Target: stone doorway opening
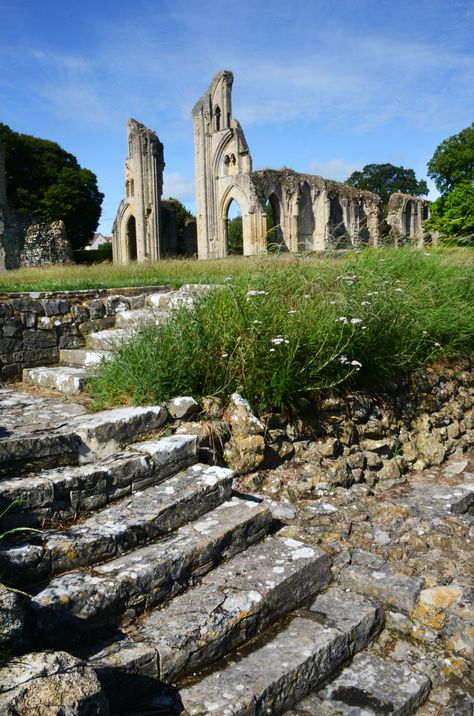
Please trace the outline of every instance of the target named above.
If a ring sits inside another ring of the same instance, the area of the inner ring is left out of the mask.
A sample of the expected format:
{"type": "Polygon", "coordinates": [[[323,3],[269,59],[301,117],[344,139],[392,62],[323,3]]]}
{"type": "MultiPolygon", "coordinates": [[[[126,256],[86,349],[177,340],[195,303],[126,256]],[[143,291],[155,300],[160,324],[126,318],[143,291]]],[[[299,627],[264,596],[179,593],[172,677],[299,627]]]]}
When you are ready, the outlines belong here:
{"type": "Polygon", "coordinates": [[[132,214],[127,221],[126,230],[127,243],[128,259],[130,261],[137,261],[137,245],[136,226],[136,222],[135,218],[132,214]]]}
{"type": "Polygon", "coordinates": [[[227,209],[225,223],[225,229],[227,253],[229,255],[243,255],[243,227],[241,211],[238,202],[234,199],[232,199],[229,204],[227,209]]]}
{"type": "Polygon", "coordinates": [[[265,202],[266,220],[266,224],[267,228],[266,233],[266,237],[267,251],[270,252],[288,251],[288,247],[286,246],[281,225],[281,212],[279,199],[273,192],[265,202]]]}

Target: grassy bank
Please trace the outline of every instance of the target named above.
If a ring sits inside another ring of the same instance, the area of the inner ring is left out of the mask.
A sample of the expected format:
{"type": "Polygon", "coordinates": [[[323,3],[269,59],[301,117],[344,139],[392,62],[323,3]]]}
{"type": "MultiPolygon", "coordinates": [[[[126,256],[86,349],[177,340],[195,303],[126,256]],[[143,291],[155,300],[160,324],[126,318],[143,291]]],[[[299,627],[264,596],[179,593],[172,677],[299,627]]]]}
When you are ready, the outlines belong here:
{"type": "Polygon", "coordinates": [[[233,265],[245,267],[231,272],[227,263],[227,289],[214,292],[191,313],[182,310],[168,327],[150,327],[121,351],[112,362],[104,366],[89,388],[98,405],[159,402],[179,394],[228,396],[232,391],[239,390],[260,410],[271,408],[293,410],[310,400],[315,393],[324,393],[337,387],[373,384],[438,359],[471,352],[474,345],[474,265],[472,253],[459,251],[450,253],[407,250],[366,251],[347,255],[335,261],[261,259],[250,264],[244,261],[233,265]]]}

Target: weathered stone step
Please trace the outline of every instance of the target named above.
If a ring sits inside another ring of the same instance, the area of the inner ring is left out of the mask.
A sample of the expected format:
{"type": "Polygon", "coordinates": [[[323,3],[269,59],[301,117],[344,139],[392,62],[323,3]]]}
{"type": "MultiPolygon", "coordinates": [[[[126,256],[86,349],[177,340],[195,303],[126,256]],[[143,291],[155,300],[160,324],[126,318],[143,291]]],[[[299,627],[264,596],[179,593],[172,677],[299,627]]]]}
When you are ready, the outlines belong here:
{"type": "Polygon", "coordinates": [[[38,431],[31,430],[25,431],[12,427],[4,438],[0,439],[0,475],[15,476],[21,472],[38,469],[36,465],[42,467],[71,464],[88,463],[116,452],[124,445],[141,436],[159,429],[167,419],[167,410],[161,406],[127,407],[74,416],[50,430],[42,424],[38,424],[38,431]]]}
{"type": "Polygon", "coordinates": [[[54,390],[67,395],[77,395],[83,390],[88,373],[86,369],[82,368],[65,366],[59,367],[47,367],[27,368],[23,369],[23,381],[28,384],[54,390]]]}
{"type": "MultiPolygon", "coordinates": [[[[318,684],[341,663],[370,642],[382,627],[383,617],[381,610],[364,598],[331,587],[312,603],[309,609],[298,610],[297,629],[292,629],[280,643],[275,635],[279,625],[273,626],[254,641],[249,658],[249,644],[216,665],[213,676],[193,688],[192,705],[196,707],[196,694],[203,697],[198,714],[215,713],[211,709],[213,703],[217,714],[281,713],[282,704],[264,701],[255,709],[261,695],[260,690],[268,686],[270,693],[279,687],[272,681],[275,676],[287,692],[290,707],[312,688],[311,683],[318,684]],[[301,663],[310,676],[296,694],[291,693],[291,681],[301,663]],[[251,699],[243,705],[243,710],[226,711],[234,696],[237,703],[246,689],[251,699]],[[235,675],[234,694],[226,688],[219,694],[219,675],[222,671],[226,674],[223,686],[231,683],[235,675]],[[287,648],[288,644],[293,670],[288,673],[287,648]],[[266,669],[267,663],[270,671],[270,684],[267,679],[266,669]],[[205,702],[208,683],[210,700],[205,702]],[[244,664],[241,671],[234,662],[244,664]],[[307,658],[314,654],[313,664],[307,658]],[[297,642],[301,633],[303,637],[302,643],[297,642]],[[306,626],[310,630],[305,638],[306,626]],[[232,671],[228,677],[229,664],[232,671]]],[[[136,642],[127,637],[87,656],[89,663],[96,671],[112,705],[124,705],[133,693],[133,707],[140,713],[160,713],[159,708],[169,704],[169,695],[163,692],[162,674],[172,676],[179,671],[188,657],[187,668],[191,668],[195,657],[189,646],[197,645],[200,664],[201,649],[206,662],[214,657],[215,651],[209,650],[213,640],[218,647],[220,635],[211,631],[218,624],[212,612],[216,597],[211,597],[211,604],[201,604],[190,613],[183,603],[186,594],[172,601],[170,605],[144,619],[132,636],[154,620],[155,614],[160,624],[160,634],[152,630],[147,641],[136,642]],[[178,620],[183,627],[180,640],[178,620]],[[168,611],[176,603],[173,615],[168,611]]],[[[263,544],[252,547],[243,555],[235,557],[226,564],[228,580],[224,585],[231,593],[221,595],[219,629],[227,629],[228,645],[241,643],[253,631],[247,627],[247,620],[262,619],[259,630],[288,610],[290,602],[296,603],[326,578],[324,560],[317,549],[311,558],[305,544],[279,538],[267,538],[263,544]],[[288,547],[288,554],[281,556],[281,547],[275,547],[286,567],[286,575],[273,573],[268,580],[269,572],[280,565],[270,558],[275,541],[288,547]],[[246,555],[261,566],[247,570],[246,555]],[[244,598],[254,591],[262,596],[261,602],[244,598]],[[239,604],[244,610],[237,615],[239,604]]],[[[216,576],[216,595],[221,585],[219,566],[202,580],[201,585],[212,588],[216,576]]],[[[185,696],[181,702],[177,693],[180,707],[190,705],[185,696]]],[[[285,622],[279,626],[285,632],[285,622]]],[[[195,594],[198,587],[189,591],[195,594]]]]}
{"type": "MultiPolygon", "coordinates": [[[[248,653],[236,653],[223,668],[219,668],[196,683],[179,690],[182,703],[189,716],[204,716],[210,714],[217,716],[246,716],[250,714],[279,716],[320,685],[358,649],[364,647],[373,635],[377,625],[378,611],[368,603],[363,604],[362,614],[358,614],[358,602],[352,604],[351,595],[347,594],[342,614],[335,610],[327,617],[324,612],[324,603],[331,603],[330,589],[325,602],[320,601],[321,610],[317,608],[319,618],[295,617],[275,636],[268,636],[248,653]]],[[[319,596],[311,609],[318,604],[319,596]]]]}
{"type": "Polygon", "coordinates": [[[331,716],[336,714],[342,716],[376,716],[380,714],[390,714],[390,716],[411,716],[426,699],[432,686],[428,676],[416,672],[412,669],[387,659],[365,653],[356,655],[351,664],[342,670],[339,676],[319,692],[310,695],[298,703],[295,709],[287,712],[285,716],[312,716],[317,713],[323,716],[331,716]]]}
{"type": "Polygon", "coordinates": [[[29,564],[29,578],[37,582],[72,569],[104,562],[174,531],[189,521],[196,520],[231,497],[233,473],[225,468],[196,465],[162,483],[131,495],[89,517],[79,524],[62,531],[44,529],[33,544],[26,543],[1,552],[0,558],[3,574],[14,577],[21,569],[22,564],[29,564]]]}
{"type": "Polygon", "coordinates": [[[416,514],[423,516],[427,514],[431,517],[437,514],[444,515],[447,513],[458,514],[472,513],[474,508],[474,473],[465,472],[463,482],[455,486],[445,485],[415,485],[409,494],[399,499],[395,500],[396,504],[407,506],[416,514]]]}
{"type": "Polygon", "coordinates": [[[116,328],[91,333],[86,336],[86,347],[93,350],[100,350],[111,351],[116,349],[131,339],[132,333],[124,329],[116,328]]]}
{"type": "Polygon", "coordinates": [[[261,504],[253,501],[232,498],[198,520],[188,524],[156,542],[86,571],[73,571],[54,579],[31,599],[35,620],[44,640],[54,643],[73,637],[85,638],[99,626],[114,626],[124,618],[128,620],[184,590],[190,584],[222,561],[242,551],[265,536],[271,526],[271,512],[261,504]]]}
{"type": "Polygon", "coordinates": [[[250,638],[327,586],[331,578],[329,557],[323,551],[294,540],[269,537],[263,541],[223,564],[204,577],[199,585],[176,597],[165,607],[144,618],[133,632],[133,639],[153,646],[157,649],[161,680],[172,683],[179,675],[195,670],[219,657],[250,638]]]}
{"type": "Polygon", "coordinates": [[[115,327],[123,329],[136,330],[154,324],[161,325],[169,319],[169,312],[163,311],[155,311],[138,309],[124,312],[116,315],[115,327]]]}
{"type": "Polygon", "coordinates": [[[62,349],[60,352],[60,365],[73,366],[86,368],[93,368],[108,360],[112,357],[112,351],[108,350],[75,349],[74,349],[62,349]]]}
{"type": "Polygon", "coordinates": [[[197,444],[196,437],[181,434],[146,442],[144,450],[143,444],[131,445],[127,451],[118,453],[90,464],[44,470],[35,475],[31,475],[6,478],[0,481],[0,512],[15,501],[21,500],[11,508],[1,521],[5,529],[19,525],[36,527],[41,526],[46,522],[72,520],[83,514],[100,508],[119,499],[162,481],[196,462],[197,444]]]}

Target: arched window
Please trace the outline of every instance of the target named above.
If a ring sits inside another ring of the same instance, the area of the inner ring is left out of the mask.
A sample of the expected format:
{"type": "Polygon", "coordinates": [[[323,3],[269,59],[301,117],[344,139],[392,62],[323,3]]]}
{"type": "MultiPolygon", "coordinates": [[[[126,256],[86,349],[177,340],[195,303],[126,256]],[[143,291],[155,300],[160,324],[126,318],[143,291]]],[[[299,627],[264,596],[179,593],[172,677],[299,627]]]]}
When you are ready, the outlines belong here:
{"type": "Polygon", "coordinates": [[[130,196],[133,197],[134,195],[134,181],[132,178],[130,181],[130,196]]]}
{"type": "Polygon", "coordinates": [[[127,245],[128,261],[137,261],[137,248],[136,227],[136,223],[135,218],[132,214],[128,220],[126,226],[126,237],[127,245]]]}
{"type": "Polygon", "coordinates": [[[128,180],[127,180],[125,184],[125,187],[126,197],[129,197],[130,195],[130,184],[128,180]]]}
{"type": "Polygon", "coordinates": [[[215,129],[216,131],[220,131],[221,119],[221,111],[219,107],[220,106],[216,106],[215,111],[215,129]]]}
{"type": "Polygon", "coordinates": [[[232,255],[243,255],[243,231],[242,218],[239,204],[233,198],[228,205],[225,222],[225,230],[227,250],[227,254],[232,255]]]}

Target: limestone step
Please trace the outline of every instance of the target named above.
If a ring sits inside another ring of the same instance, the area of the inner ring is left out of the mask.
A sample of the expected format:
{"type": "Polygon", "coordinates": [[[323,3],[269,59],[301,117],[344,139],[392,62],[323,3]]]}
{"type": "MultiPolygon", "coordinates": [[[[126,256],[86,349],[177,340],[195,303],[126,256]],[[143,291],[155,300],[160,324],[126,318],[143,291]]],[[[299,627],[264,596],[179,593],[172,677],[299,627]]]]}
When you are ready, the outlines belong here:
{"type": "Polygon", "coordinates": [[[127,330],[119,328],[114,328],[91,333],[86,336],[86,345],[88,349],[95,350],[100,350],[111,351],[117,349],[131,338],[132,334],[127,330]]]}
{"type": "Polygon", "coordinates": [[[249,545],[262,539],[269,531],[271,524],[271,514],[268,508],[257,502],[234,497],[212,510],[207,515],[180,528],[174,533],[164,537],[158,541],[103,564],[86,570],[75,570],[54,579],[31,599],[34,620],[43,640],[56,645],[67,643],[71,638],[86,639],[100,626],[116,626],[124,619],[129,620],[180,592],[222,561],[246,549],[249,545]]]}
{"type": "MultiPolygon", "coordinates": [[[[328,560],[318,550],[293,540],[269,537],[261,544],[254,546],[204,577],[199,586],[176,598],[169,605],[144,618],[130,635],[85,656],[96,671],[113,706],[126,703],[131,691],[134,696],[133,707],[143,707],[143,713],[160,713],[159,708],[170,697],[162,691],[163,683],[199,665],[208,667],[211,660],[259,632],[297,605],[326,581],[328,560]],[[282,562],[286,572],[273,572],[282,562]],[[143,641],[135,641],[139,634],[143,641]]],[[[296,613],[303,628],[292,631],[293,641],[285,636],[282,642],[275,642],[275,633],[286,629],[287,617],[255,640],[215,666],[215,680],[235,662],[244,661],[252,650],[242,674],[236,669],[222,684],[231,683],[234,674],[236,702],[243,688],[253,688],[253,669],[257,666],[255,677],[257,691],[265,680],[266,664],[274,675],[278,670],[278,660],[282,668],[278,675],[288,689],[290,706],[301,697],[290,692],[292,674],[287,673],[287,643],[294,658],[294,674],[316,646],[317,657],[312,679],[305,685],[304,694],[342,662],[367,645],[383,626],[382,611],[369,601],[350,593],[331,587],[313,601],[309,609],[303,608],[296,613]],[[298,644],[299,634],[304,635],[306,625],[311,631],[307,639],[298,644]],[[334,659],[335,647],[339,649],[338,659],[334,659]],[[332,636],[328,643],[324,640],[329,632],[332,636]],[[268,650],[260,648],[266,644],[272,645],[268,650]]],[[[211,703],[203,702],[200,714],[215,713],[211,710],[213,702],[218,714],[234,713],[226,710],[232,700],[231,692],[224,694],[224,704],[213,696],[219,689],[217,681],[204,679],[203,688],[195,687],[193,702],[198,691],[205,697],[209,682],[211,703]]],[[[274,710],[245,710],[248,704],[239,713],[282,713],[274,710]]],[[[181,690],[177,695],[180,706],[188,705],[181,690]]]]}
{"type": "Polygon", "coordinates": [[[287,712],[286,716],[312,716],[317,713],[323,716],[331,716],[335,714],[342,716],[376,716],[380,714],[389,714],[393,716],[411,716],[426,699],[432,686],[428,677],[400,664],[378,656],[365,653],[356,654],[351,664],[343,669],[339,676],[319,692],[310,695],[298,703],[295,709],[287,712]]]}
{"type": "Polygon", "coordinates": [[[108,504],[166,479],[196,462],[197,444],[195,437],[181,434],[146,442],[144,451],[143,443],[136,446],[132,444],[127,451],[119,452],[90,464],[60,467],[42,471],[34,475],[25,475],[6,478],[0,481],[0,513],[11,504],[9,511],[2,519],[2,526],[6,529],[17,526],[38,527],[48,523],[69,521],[81,515],[103,507],[108,504]]]}
{"type": "Polygon", "coordinates": [[[130,635],[134,640],[152,645],[157,650],[161,681],[169,683],[184,673],[188,673],[214,660],[262,631],[284,614],[293,610],[303,602],[327,586],[331,578],[329,557],[323,551],[294,540],[269,537],[263,542],[253,546],[206,575],[199,585],[176,597],[165,607],[146,616],[130,635]]]}
{"type": "Polygon", "coordinates": [[[169,312],[163,311],[156,311],[137,309],[123,312],[116,315],[115,326],[120,329],[137,330],[153,324],[157,325],[161,325],[169,319],[169,312]]]}
{"type": "Polygon", "coordinates": [[[67,395],[77,395],[83,390],[88,373],[86,369],[83,368],[64,366],[58,367],[45,367],[27,368],[23,369],[23,381],[28,384],[58,391],[67,395]]]}
{"type": "Polygon", "coordinates": [[[24,535],[32,541],[10,544],[5,541],[0,550],[0,567],[3,581],[10,586],[29,586],[71,569],[83,566],[90,566],[111,559],[172,532],[190,520],[195,520],[220,504],[231,496],[232,472],[226,469],[197,465],[167,480],[164,484],[145,489],[121,500],[117,504],[109,506],[79,523],[63,530],[42,530],[33,540],[29,532],[24,535]]]}
{"type": "Polygon", "coordinates": [[[62,349],[60,352],[60,364],[66,366],[73,366],[85,368],[93,368],[108,360],[113,356],[112,351],[108,350],[75,349],[62,349]]]}
{"type": "Polygon", "coordinates": [[[167,410],[161,406],[127,407],[73,416],[61,424],[54,423],[53,429],[48,429],[47,423],[39,422],[37,432],[30,427],[25,431],[21,430],[21,426],[12,425],[5,437],[0,438],[0,476],[15,476],[26,471],[33,471],[39,468],[82,463],[89,463],[118,451],[124,445],[142,436],[160,429],[167,418],[167,410]]]}
{"type": "MultiPolygon", "coordinates": [[[[241,716],[251,714],[279,716],[314,689],[322,685],[351,655],[356,647],[352,640],[352,634],[359,629],[362,622],[367,622],[366,610],[359,616],[348,598],[343,619],[320,622],[309,616],[294,618],[274,636],[266,635],[249,651],[243,650],[232,655],[223,668],[218,668],[195,683],[181,689],[179,695],[185,710],[191,716],[203,716],[211,713],[216,716],[241,716]]],[[[365,646],[370,637],[368,632],[365,641],[359,639],[357,647],[365,646]]]]}
{"type": "Polygon", "coordinates": [[[188,521],[196,520],[231,497],[233,472],[227,469],[202,465],[194,465],[186,471],[169,478],[163,483],[150,487],[124,498],[65,530],[42,530],[33,543],[27,542],[0,551],[0,565],[4,578],[13,577],[21,571],[23,563],[29,565],[29,579],[36,582],[75,568],[97,564],[114,558],[139,546],[153,541],[176,530],[188,521]]]}

